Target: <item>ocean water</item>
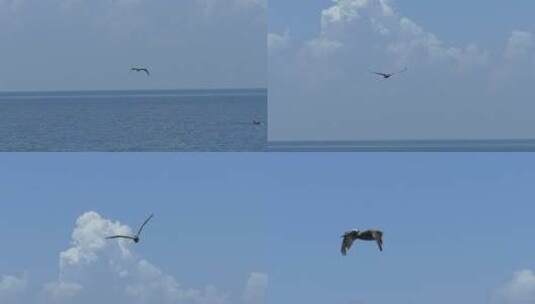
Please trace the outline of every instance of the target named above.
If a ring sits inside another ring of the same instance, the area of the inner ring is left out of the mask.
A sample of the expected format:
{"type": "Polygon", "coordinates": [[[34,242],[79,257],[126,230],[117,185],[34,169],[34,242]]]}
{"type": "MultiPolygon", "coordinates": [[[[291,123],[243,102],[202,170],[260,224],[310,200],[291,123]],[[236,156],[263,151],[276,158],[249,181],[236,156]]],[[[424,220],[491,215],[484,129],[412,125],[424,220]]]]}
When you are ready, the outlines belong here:
{"type": "Polygon", "coordinates": [[[380,152],[517,152],[535,152],[535,139],[480,139],[478,140],[388,140],[366,141],[268,141],[267,151],[278,152],[380,152]]]}
{"type": "Polygon", "coordinates": [[[264,88],[256,90],[207,90],[121,91],[0,93],[0,151],[262,151],[266,149],[267,131],[267,92],[264,88]],[[260,121],[260,125],[253,124],[253,120],[260,121]]]}

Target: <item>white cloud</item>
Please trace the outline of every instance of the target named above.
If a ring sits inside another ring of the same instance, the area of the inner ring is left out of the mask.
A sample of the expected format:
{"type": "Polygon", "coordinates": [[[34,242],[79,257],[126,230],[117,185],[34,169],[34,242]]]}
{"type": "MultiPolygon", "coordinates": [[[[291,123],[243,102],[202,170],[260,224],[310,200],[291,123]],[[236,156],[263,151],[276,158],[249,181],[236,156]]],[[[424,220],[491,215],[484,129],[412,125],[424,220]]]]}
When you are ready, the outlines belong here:
{"type": "Polygon", "coordinates": [[[509,39],[506,49],[505,54],[506,59],[510,60],[514,60],[520,58],[524,58],[529,56],[533,56],[533,53],[535,45],[535,40],[533,34],[529,32],[514,30],[509,39]]]}
{"type": "Polygon", "coordinates": [[[63,301],[68,301],[76,296],[82,291],[83,287],[76,283],[72,283],[59,281],[57,282],[52,282],[45,284],[43,289],[47,302],[52,303],[60,303],[63,301]]]}
{"type": "Polygon", "coordinates": [[[404,16],[388,0],[333,0],[332,4],[321,12],[320,30],[316,35],[301,42],[294,40],[289,51],[270,53],[269,64],[269,140],[364,140],[419,139],[529,138],[534,136],[531,116],[535,108],[524,101],[535,98],[526,84],[534,80],[535,70],[534,42],[531,33],[516,31],[512,34],[506,51],[482,49],[476,42],[460,45],[446,42],[408,17],[404,16]],[[409,71],[392,81],[385,82],[371,76],[369,71],[394,72],[408,66],[409,71]],[[505,58],[524,58],[522,64],[505,58]]]}
{"type": "Polygon", "coordinates": [[[308,41],[304,49],[304,50],[308,51],[308,54],[314,57],[328,56],[334,53],[338,49],[343,46],[340,42],[335,40],[331,40],[322,37],[308,41]]]}
{"type": "Polygon", "coordinates": [[[344,44],[353,45],[357,43],[360,49],[370,46],[388,50],[399,61],[407,62],[425,59],[430,61],[443,60],[452,60],[459,64],[471,63],[471,59],[476,59],[473,63],[484,63],[487,54],[478,50],[477,46],[471,45],[465,48],[448,47],[433,34],[425,31],[424,29],[407,17],[400,16],[386,0],[337,0],[334,5],[322,12],[320,40],[337,41],[339,45],[344,44]],[[356,33],[355,37],[350,33],[356,33]],[[359,34],[364,37],[359,38],[359,34]]]}
{"type": "Polygon", "coordinates": [[[228,295],[219,291],[214,286],[206,286],[204,290],[188,289],[183,289],[177,281],[172,276],[165,274],[157,267],[144,260],[140,260],[135,266],[135,268],[131,275],[137,276],[136,280],[126,285],[125,290],[126,294],[129,298],[131,303],[188,303],[211,304],[222,304],[227,303],[228,295]]]}
{"type": "Polygon", "coordinates": [[[288,48],[290,44],[290,36],[289,31],[286,31],[282,34],[272,33],[268,33],[267,40],[268,51],[270,54],[284,50],[288,48]]]}
{"type": "Polygon", "coordinates": [[[533,33],[517,30],[513,30],[506,44],[504,53],[501,60],[491,72],[491,78],[490,85],[493,90],[497,92],[504,91],[517,92],[512,96],[503,97],[509,99],[520,98],[524,99],[527,97],[520,95],[524,93],[525,88],[530,88],[532,82],[535,77],[535,37],[533,33]]]}
{"type": "MultiPolygon", "coordinates": [[[[107,235],[118,234],[132,234],[131,228],[118,222],[107,219],[93,211],[82,214],[77,220],[72,235],[71,247],[60,253],[59,272],[58,280],[45,284],[42,292],[45,303],[90,303],[103,302],[146,304],[150,303],[173,304],[231,304],[231,294],[221,291],[210,285],[200,289],[182,287],[173,276],[165,273],[158,267],[137,255],[133,249],[131,242],[120,240],[111,242],[104,239],[107,235]]],[[[255,283],[263,274],[251,274],[253,279],[252,294],[256,295],[255,301],[262,301],[259,294],[261,291],[255,283]]]]}
{"type": "MultiPolygon", "coordinates": [[[[60,270],[70,266],[86,265],[96,261],[100,252],[107,248],[114,247],[110,242],[106,242],[105,237],[111,235],[119,234],[128,235],[133,233],[128,226],[122,225],[118,222],[113,222],[103,218],[97,212],[87,212],[77,219],[75,228],[72,234],[72,247],[60,253],[60,270]]],[[[130,258],[131,254],[124,239],[117,242],[121,258],[130,258]]]]}
{"type": "Polygon", "coordinates": [[[342,22],[350,22],[355,19],[361,18],[366,14],[371,14],[377,17],[390,17],[395,15],[393,10],[386,0],[333,0],[335,4],[327,9],[323,10],[321,16],[321,21],[322,29],[325,29],[332,24],[342,22]]]}
{"type": "Polygon", "coordinates": [[[20,277],[8,275],[2,275],[0,278],[0,303],[7,304],[11,303],[15,303],[19,296],[25,292],[27,285],[27,280],[25,276],[20,277]]]}
{"type": "Polygon", "coordinates": [[[265,304],[266,300],[266,292],[268,285],[268,275],[261,273],[251,273],[247,283],[243,297],[245,304],[265,304]]]}
{"type": "Polygon", "coordinates": [[[515,273],[512,279],[508,282],[501,288],[500,288],[495,296],[493,303],[498,304],[531,304],[535,303],[535,273],[531,270],[523,270],[515,273]]]}

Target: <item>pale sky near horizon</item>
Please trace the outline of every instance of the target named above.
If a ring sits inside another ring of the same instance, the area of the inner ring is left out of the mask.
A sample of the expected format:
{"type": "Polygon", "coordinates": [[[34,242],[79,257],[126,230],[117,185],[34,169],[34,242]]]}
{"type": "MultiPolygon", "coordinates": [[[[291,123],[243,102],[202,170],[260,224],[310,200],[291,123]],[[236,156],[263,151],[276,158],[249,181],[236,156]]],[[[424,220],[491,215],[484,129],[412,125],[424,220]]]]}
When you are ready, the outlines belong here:
{"type": "Polygon", "coordinates": [[[532,154],[484,153],[316,153],[107,154],[1,154],[0,190],[0,237],[3,243],[0,265],[0,302],[9,304],[58,303],[83,304],[112,299],[117,303],[214,304],[288,304],[297,303],[320,304],[429,304],[529,304],[535,302],[535,244],[532,240],[534,212],[532,182],[535,177],[535,158],[532,154]],[[384,229],[385,250],[379,253],[374,243],[357,242],[346,258],[340,255],[340,233],[352,228],[372,228],[384,229]],[[109,233],[134,231],[150,212],[156,213],[137,245],[103,242],[102,238],[109,233]]]}
{"type": "Polygon", "coordinates": [[[266,88],[266,0],[260,0],[120,0],[116,1],[104,0],[1,0],[0,5],[0,38],[2,42],[0,53],[0,91],[83,90],[158,89],[266,88]],[[132,66],[146,66],[152,71],[151,76],[128,71],[132,66]]]}
{"type": "Polygon", "coordinates": [[[281,0],[271,0],[268,12],[269,140],[407,140],[432,139],[535,139],[535,125],[533,121],[535,92],[531,84],[535,81],[535,25],[531,13],[535,8],[535,4],[528,1],[435,1],[367,0],[310,0],[307,5],[281,0]],[[394,72],[408,66],[408,72],[385,82],[368,71],[394,72]]]}

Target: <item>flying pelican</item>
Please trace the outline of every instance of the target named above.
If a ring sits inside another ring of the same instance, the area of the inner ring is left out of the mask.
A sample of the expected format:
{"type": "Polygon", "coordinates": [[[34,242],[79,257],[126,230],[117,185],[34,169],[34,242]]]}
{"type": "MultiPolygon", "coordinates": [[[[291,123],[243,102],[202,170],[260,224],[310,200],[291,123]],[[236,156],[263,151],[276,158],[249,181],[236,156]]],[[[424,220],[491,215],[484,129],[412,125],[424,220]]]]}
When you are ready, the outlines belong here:
{"type": "Polygon", "coordinates": [[[147,68],[139,67],[133,67],[129,70],[138,72],[142,71],[146,73],[148,77],[149,75],[150,77],[150,73],[148,69],[147,68]]]}
{"type": "Polygon", "coordinates": [[[405,68],[397,72],[393,73],[383,73],[371,71],[370,72],[377,75],[381,76],[385,79],[387,79],[397,74],[403,73],[403,72],[407,71],[407,70],[406,66],[405,68]]]}
{"type": "Polygon", "coordinates": [[[341,253],[345,256],[355,240],[357,239],[369,241],[375,240],[376,241],[380,251],[384,250],[383,249],[383,242],[382,235],[383,237],[383,232],[379,230],[374,230],[372,229],[360,232],[358,229],[353,229],[353,230],[345,232],[342,236],[343,239],[341,249],[341,253]]]}
{"type": "Polygon", "coordinates": [[[141,226],[138,231],[136,235],[133,236],[117,235],[106,237],[106,239],[112,239],[119,238],[123,238],[132,240],[136,243],[138,243],[140,240],[139,236],[142,231],[142,230],[144,227],[153,216],[153,214],[151,214],[145,221],[141,226]]]}

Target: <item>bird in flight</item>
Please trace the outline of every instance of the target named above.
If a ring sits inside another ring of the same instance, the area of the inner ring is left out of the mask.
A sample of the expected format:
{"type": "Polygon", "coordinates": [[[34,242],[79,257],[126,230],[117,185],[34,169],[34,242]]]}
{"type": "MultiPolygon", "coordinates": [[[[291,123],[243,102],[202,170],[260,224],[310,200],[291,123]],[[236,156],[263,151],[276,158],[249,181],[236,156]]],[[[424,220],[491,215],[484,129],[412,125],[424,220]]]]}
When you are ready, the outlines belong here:
{"type": "Polygon", "coordinates": [[[256,125],[261,125],[261,121],[253,120],[253,124],[256,125]]]}
{"type": "Polygon", "coordinates": [[[144,227],[149,221],[153,216],[153,214],[151,214],[145,221],[141,226],[136,234],[136,235],[133,236],[117,235],[106,237],[106,239],[113,239],[120,238],[129,239],[137,243],[141,240],[140,239],[139,237],[144,227]]]}
{"type": "Polygon", "coordinates": [[[380,76],[384,78],[385,79],[391,78],[393,76],[404,72],[408,70],[407,69],[405,66],[405,68],[397,72],[393,73],[382,73],[378,72],[370,71],[372,73],[380,76]]]}
{"type": "Polygon", "coordinates": [[[141,72],[142,71],[146,73],[148,77],[149,75],[150,77],[150,73],[148,69],[147,68],[139,67],[133,67],[132,66],[131,71],[141,72]]]}
{"type": "Polygon", "coordinates": [[[381,252],[383,249],[383,232],[379,230],[372,229],[360,232],[358,229],[353,229],[353,230],[345,232],[342,236],[343,239],[341,249],[341,253],[345,256],[355,240],[359,239],[362,240],[371,241],[375,240],[381,252]]]}

